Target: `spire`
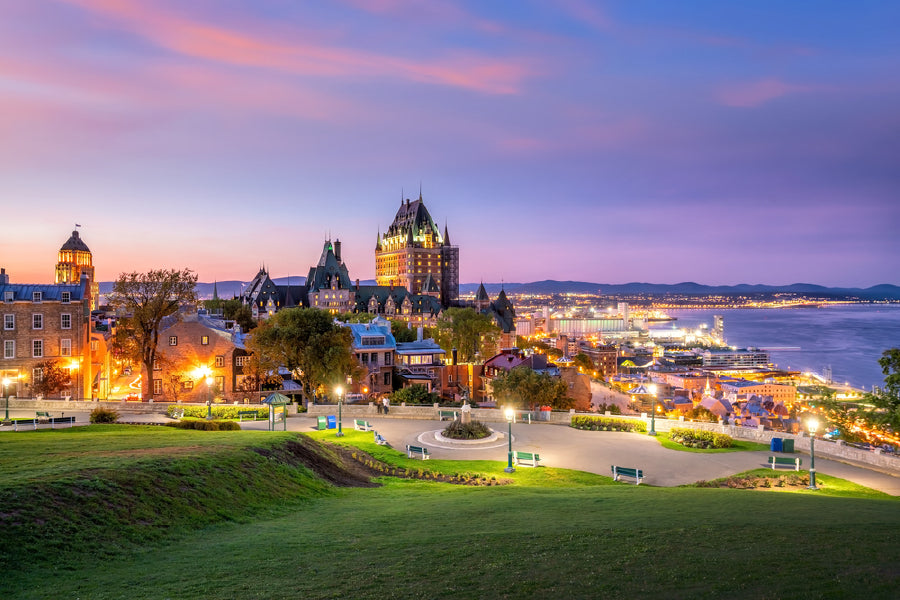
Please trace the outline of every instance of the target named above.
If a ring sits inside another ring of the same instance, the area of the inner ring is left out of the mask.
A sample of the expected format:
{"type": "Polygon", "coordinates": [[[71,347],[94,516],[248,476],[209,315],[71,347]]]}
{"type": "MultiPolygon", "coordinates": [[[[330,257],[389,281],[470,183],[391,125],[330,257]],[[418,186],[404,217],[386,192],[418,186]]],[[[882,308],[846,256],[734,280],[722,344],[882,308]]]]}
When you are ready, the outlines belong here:
{"type": "Polygon", "coordinates": [[[408,246],[412,246],[414,242],[413,233],[413,228],[414,227],[410,226],[407,231],[407,244],[408,246]]]}
{"type": "Polygon", "coordinates": [[[216,301],[220,300],[219,299],[217,291],[217,282],[215,279],[214,282],[213,295],[212,300],[216,301]]]}
{"type": "Polygon", "coordinates": [[[375,246],[376,251],[380,251],[382,250],[380,228],[379,228],[376,240],[376,248],[375,246]]]}
{"type": "Polygon", "coordinates": [[[423,201],[422,192],[422,183],[420,180],[420,187],[418,200],[421,201],[419,202],[423,201]]]}
{"type": "Polygon", "coordinates": [[[447,224],[445,219],[445,226],[443,238],[443,245],[447,246],[451,246],[450,239],[447,224]]]}

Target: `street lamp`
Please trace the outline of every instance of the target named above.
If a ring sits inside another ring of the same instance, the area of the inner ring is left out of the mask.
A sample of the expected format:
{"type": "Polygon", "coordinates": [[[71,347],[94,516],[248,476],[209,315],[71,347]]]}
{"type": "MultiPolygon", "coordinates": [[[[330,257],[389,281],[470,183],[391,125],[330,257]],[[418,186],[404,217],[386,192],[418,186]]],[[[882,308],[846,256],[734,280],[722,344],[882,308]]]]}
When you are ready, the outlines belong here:
{"type": "Polygon", "coordinates": [[[508,423],[508,466],[504,470],[505,472],[510,473],[516,472],[513,466],[513,462],[511,426],[515,414],[513,408],[506,408],[505,413],[508,423]]]}
{"type": "Polygon", "coordinates": [[[818,426],[817,420],[813,418],[808,421],[807,424],[808,430],[810,434],[810,451],[811,459],[809,472],[810,474],[810,484],[808,488],[810,490],[818,490],[815,478],[816,474],[815,465],[814,444],[815,436],[818,426]]]}
{"type": "Polygon", "coordinates": [[[7,394],[7,388],[10,382],[8,378],[4,377],[2,380],[3,390],[3,395],[5,398],[5,416],[3,421],[3,425],[9,425],[11,422],[9,416],[9,397],[7,394]]]}
{"type": "Polygon", "coordinates": [[[208,411],[207,420],[212,420],[211,407],[211,399],[212,401],[211,392],[211,386],[213,382],[213,378],[208,375],[205,377],[205,381],[207,389],[207,403],[208,411]]]}
{"type": "Polygon", "coordinates": [[[657,388],[656,384],[651,384],[647,387],[651,393],[653,397],[651,413],[651,424],[649,432],[648,430],[648,435],[654,436],[657,435],[655,428],[655,414],[656,410],[657,388]]]}
{"type": "Polygon", "coordinates": [[[339,412],[338,417],[338,430],[335,437],[341,437],[344,435],[342,431],[342,396],[343,390],[341,386],[337,386],[335,390],[338,396],[338,408],[339,412]]]}

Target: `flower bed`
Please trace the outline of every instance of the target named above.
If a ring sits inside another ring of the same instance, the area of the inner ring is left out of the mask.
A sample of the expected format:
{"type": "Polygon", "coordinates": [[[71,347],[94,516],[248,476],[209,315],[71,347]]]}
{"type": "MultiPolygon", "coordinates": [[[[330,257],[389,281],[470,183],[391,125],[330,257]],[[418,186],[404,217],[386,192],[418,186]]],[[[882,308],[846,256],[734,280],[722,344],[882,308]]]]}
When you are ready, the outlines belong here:
{"type": "Polygon", "coordinates": [[[636,420],[620,419],[610,417],[592,416],[572,416],[571,426],[578,429],[596,431],[647,432],[646,422],[636,420]]]}

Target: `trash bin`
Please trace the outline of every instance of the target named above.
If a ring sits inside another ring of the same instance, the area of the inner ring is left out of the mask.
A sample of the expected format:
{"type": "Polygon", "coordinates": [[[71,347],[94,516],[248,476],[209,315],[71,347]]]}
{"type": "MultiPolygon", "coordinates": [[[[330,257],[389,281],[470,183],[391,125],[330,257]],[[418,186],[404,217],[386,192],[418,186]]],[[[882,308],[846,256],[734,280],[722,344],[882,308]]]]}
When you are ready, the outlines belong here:
{"type": "Polygon", "coordinates": [[[337,427],[336,418],[334,415],[328,415],[327,418],[327,428],[330,429],[334,429],[337,427]]]}
{"type": "Polygon", "coordinates": [[[794,439],[785,438],[782,443],[782,447],[781,451],[787,453],[794,453],[794,439]]]}
{"type": "Polygon", "coordinates": [[[318,416],[317,419],[317,429],[320,430],[325,430],[327,427],[327,420],[325,416],[318,416]]]}
{"type": "Polygon", "coordinates": [[[783,444],[783,438],[771,438],[770,448],[772,452],[782,452],[783,444]]]}
{"type": "Polygon", "coordinates": [[[541,421],[550,421],[551,409],[549,406],[542,406],[539,412],[541,421]]]}

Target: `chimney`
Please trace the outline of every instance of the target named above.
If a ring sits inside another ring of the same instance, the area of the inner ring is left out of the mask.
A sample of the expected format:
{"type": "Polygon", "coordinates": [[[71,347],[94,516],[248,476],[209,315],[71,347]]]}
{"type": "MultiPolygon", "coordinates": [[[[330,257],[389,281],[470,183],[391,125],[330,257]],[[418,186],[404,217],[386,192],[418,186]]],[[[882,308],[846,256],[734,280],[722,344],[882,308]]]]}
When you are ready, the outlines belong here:
{"type": "Polygon", "coordinates": [[[9,282],[9,277],[6,273],[5,268],[0,268],[0,284],[8,284],[9,282]]]}
{"type": "Polygon", "coordinates": [[[333,243],[333,249],[335,257],[338,263],[342,262],[341,257],[341,243],[339,239],[333,243]]]}
{"type": "Polygon", "coordinates": [[[458,362],[457,363],[458,356],[458,352],[456,348],[452,348],[452,364],[457,366],[458,362]]]}
{"type": "Polygon", "coordinates": [[[356,289],[357,293],[359,291],[360,281],[357,277],[356,282],[356,289]]]}

